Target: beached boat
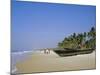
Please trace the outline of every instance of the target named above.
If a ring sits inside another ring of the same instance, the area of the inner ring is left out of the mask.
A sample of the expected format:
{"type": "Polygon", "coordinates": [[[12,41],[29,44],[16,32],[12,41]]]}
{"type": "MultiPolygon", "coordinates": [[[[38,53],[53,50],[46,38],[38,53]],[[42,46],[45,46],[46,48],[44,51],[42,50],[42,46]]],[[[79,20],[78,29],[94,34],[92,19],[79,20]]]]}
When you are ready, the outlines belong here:
{"type": "Polygon", "coordinates": [[[62,49],[58,49],[53,51],[58,54],[58,55],[62,57],[67,56],[72,56],[76,55],[87,54],[91,53],[96,49],[83,49],[85,50],[77,49],[73,49],[66,48],[62,49]]]}

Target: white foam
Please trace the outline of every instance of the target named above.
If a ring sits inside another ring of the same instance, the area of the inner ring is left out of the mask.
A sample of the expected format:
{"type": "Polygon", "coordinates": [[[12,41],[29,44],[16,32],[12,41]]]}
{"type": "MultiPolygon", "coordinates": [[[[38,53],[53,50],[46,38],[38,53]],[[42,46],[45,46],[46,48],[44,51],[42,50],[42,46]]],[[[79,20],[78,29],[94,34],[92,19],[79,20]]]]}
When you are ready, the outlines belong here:
{"type": "Polygon", "coordinates": [[[11,73],[14,74],[17,72],[17,68],[15,66],[14,69],[11,70],[11,73]]]}

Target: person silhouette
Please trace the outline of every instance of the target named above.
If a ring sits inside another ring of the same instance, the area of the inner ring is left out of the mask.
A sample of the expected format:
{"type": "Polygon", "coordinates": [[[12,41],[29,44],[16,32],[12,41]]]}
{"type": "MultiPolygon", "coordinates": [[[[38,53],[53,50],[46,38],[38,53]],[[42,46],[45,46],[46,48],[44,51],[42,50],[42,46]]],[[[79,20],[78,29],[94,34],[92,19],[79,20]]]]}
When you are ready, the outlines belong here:
{"type": "Polygon", "coordinates": [[[49,55],[50,53],[50,49],[48,49],[49,55]]]}
{"type": "Polygon", "coordinates": [[[44,49],[44,54],[46,54],[46,49],[44,49]]]}

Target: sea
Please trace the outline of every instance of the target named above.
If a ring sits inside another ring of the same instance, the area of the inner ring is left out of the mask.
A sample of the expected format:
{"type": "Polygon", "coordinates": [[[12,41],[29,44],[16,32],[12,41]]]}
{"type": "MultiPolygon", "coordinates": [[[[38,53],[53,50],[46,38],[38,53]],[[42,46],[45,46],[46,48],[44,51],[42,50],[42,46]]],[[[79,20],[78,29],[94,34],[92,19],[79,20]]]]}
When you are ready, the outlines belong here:
{"type": "Polygon", "coordinates": [[[35,50],[30,50],[26,51],[28,50],[24,51],[19,51],[15,50],[17,51],[11,51],[11,73],[17,73],[17,71],[18,71],[16,67],[16,63],[20,62],[28,58],[30,54],[34,53],[35,52],[37,51],[35,50]]]}

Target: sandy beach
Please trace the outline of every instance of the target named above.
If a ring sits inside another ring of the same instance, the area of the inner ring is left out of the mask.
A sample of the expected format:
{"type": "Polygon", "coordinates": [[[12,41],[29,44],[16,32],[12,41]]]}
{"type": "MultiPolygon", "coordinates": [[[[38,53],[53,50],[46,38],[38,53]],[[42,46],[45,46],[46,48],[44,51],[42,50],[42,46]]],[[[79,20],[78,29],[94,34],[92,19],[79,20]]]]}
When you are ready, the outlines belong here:
{"type": "Polygon", "coordinates": [[[18,73],[29,73],[44,72],[59,71],[63,71],[76,70],[91,69],[95,69],[96,65],[95,58],[95,50],[93,53],[89,54],[79,55],[76,56],[62,57],[59,56],[54,52],[52,50],[50,54],[45,54],[41,51],[42,52],[37,52],[30,55],[29,58],[23,61],[19,62],[16,64],[17,72],[18,73]]]}

